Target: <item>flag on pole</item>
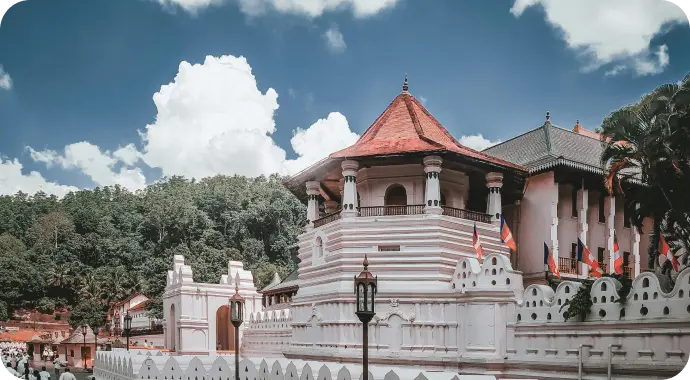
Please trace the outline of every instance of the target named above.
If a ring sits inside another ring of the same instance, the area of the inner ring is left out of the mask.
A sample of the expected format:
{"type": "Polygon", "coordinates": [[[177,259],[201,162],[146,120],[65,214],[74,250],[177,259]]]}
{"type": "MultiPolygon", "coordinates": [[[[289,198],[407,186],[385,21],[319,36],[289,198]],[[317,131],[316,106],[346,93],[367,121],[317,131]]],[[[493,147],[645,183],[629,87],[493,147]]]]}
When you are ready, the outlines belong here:
{"type": "Polygon", "coordinates": [[[561,277],[557,266],[554,258],[549,249],[548,245],[544,241],[544,264],[547,265],[553,274],[560,279],[561,279],[561,277]]]}
{"type": "Polygon", "coordinates": [[[602,276],[603,272],[596,258],[592,255],[590,251],[578,237],[577,248],[577,260],[586,264],[590,267],[590,275],[597,278],[602,276]]]}
{"type": "Polygon", "coordinates": [[[623,274],[623,258],[621,254],[620,249],[615,232],[614,233],[613,251],[614,257],[614,272],[618,274],[623,274]]]}
{"type": "Polygon", "coordinates": [[[664,234],[660,234],[659,248],[659,252],[669,260],[670,260],[673,268],[675,272],[679,271],[679,263],[677,259],[668,245],[663,235],[664,234]]]}
{"type": "Polygon", "coordinates": [[[508,246],[511,250],[515,252],[517,249],[515,241],[512,235],[512,233],[507,224],[503,215],[501,215],[501,238],[502,242],[508,246]]]}
{"type": "Polygon", "coordinates": [[[472,244],[477,254],[478,260],[481,262],[483,258],[483,252],[479,238],[478,231],[477,233],[476,223],[474,226],[473,239],[473,240],[472,244]]]}

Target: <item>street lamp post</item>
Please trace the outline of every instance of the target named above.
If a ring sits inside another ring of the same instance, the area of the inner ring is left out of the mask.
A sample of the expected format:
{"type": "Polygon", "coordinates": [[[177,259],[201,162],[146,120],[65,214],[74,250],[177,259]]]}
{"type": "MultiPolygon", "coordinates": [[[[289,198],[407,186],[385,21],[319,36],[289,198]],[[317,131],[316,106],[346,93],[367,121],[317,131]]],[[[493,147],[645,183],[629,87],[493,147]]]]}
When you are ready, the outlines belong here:
{"type": "Polygon", "coordinates": [[[84,347],[86,346],[86,339],[87,329],[87,325],[83,324],[81,327],[81,332],[83,336],[83,344],[81,350],[82,354],[83,368],[86,369],[86,364],[85,351],[84,347]]]}
{"type": "Polygon", "coordinates": [[[129,310],[128,309],[124,317],[124,331],[126,335],[126,343],[127,351],[129,351],[129,341],[131,330],[132,317],[129,312],[129,310]]]}
{"type": "MultiPolygon", "coordinates": [[[[92,329],[94,333],[94,352],[92,356],[93,357],[95,358],[98,345],[98,334],[100,329],[99,327],[95,327],[92,329]]],[[[94,367],[93,362],[92,360],[92,368],[94,367]]]]}
{"type": "Polygon", "coordinates": [[[229,300],[230,306],[231,322],[235,329],[235,376],[235,380],[239,380],[239,353],[240,349],[239,342],[240,327],[243,322],[244,306],[244,299],[239,293],[238,285],[239,279],[237,276],[235,286],[235,293],[229,300]]]}
{"type": "Polygon", "coordinates": [[[375,296],[377,292],[377,279],[367,270],[369,264],[366,254],[363,263],[364,270],[359,275],[354,277],[354,282],[356,298],[356,314],[363,325],[363,380],[368,380],[368,325],[375,315],[375,296]]]}

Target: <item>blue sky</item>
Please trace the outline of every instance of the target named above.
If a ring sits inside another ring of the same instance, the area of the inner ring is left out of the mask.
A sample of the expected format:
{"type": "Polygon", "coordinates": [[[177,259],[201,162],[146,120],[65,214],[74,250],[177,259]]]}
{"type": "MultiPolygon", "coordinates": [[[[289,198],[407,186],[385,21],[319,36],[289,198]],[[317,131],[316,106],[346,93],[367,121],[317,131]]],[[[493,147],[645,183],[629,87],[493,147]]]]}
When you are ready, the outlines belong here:
{"type": "Polygon", "coordinates": [[[593,130],[609,112],[634,101],[658,85],[683,79],[690,69],[690,27],[680,8],[660,0],[585,0],[574,2],[551,0],[329,0],[27,0],[12,7],[0,24],[0,193],[44,191],[61,195],[72,189],[119,184],[135,190],[165,175],[179,174],[197,178],[218,173],[251,175],[294,172],[352,142],[369,126],[399,92],[406,72],[409,76],[411,93],[420,99],[453,135],[476,148],[520,134],[541,124],[548,109],[555,124],[571,128],[579,118],[585,127],[593,130]],[[339,4],[331,10],[325,4],[339,4]]]}

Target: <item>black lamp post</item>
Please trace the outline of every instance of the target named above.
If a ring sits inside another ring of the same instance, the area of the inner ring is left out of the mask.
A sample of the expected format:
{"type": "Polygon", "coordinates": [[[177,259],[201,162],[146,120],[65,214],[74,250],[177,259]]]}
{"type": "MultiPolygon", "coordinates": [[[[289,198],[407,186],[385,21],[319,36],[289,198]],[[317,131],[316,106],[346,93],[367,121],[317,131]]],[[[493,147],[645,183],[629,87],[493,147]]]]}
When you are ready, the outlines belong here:
{"type": "Polygon", "coordinates": [[[129,310],[128,309],[124,317],[124,331],[126,335],[126,343],[127,351],[129,351],[129,341],[131,330],[132,317],[129,312],[129,310]]]}
{"type": "MultiPolygon", "coordinates": [[[[98,334],[100,329],[99,327],[95,327],[92,329],[94,333],[94,350],[93,357],[95,357],[98,345],[98,334]]],[[[92,363],[92,368],[94,367],[92,363]]]]}
{"type": "Polygon", "coordinates": [[[81,324],[81,332],[83,336],[83,343],[81,351],[82,351],[82,354],[83,368],[86,369],[86,362],[85,351],[84,347],[86,346],[86,339],[87,329],[87,325],[83,324],[82,326],[81,324]]]}
{"type": "Polygon", "coordinates": [[[372,275],[367,269],[369,264],[366,254],[363,263],[364,268],[362,272],[354,278],[354,282],[356,297],[356,314],[363,324],[363,380],[368,380],[368,325],[375,315],[375,297],[377,290],[377,278],[372,275]]]}
{"type": "Polygon", "coordinates": [[[239,279],[237,277],[235,287],[235,294],[229,299],[230,307],[231,318],[231,322],[235,329],[235,380],[239,380],[239,349],[240,351],[239,342],[239,338],[240,330],[239,328],[243,322],[244,305],[244,301],[243,297],[239,294],[238,283],[239,279]]]}

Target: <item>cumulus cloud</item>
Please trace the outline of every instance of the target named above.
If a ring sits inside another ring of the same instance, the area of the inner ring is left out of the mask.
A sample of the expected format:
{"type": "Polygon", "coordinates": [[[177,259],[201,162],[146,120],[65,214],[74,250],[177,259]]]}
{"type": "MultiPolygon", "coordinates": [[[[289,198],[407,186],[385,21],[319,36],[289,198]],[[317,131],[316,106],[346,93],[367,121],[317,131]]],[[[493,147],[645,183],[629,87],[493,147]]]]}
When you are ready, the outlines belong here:
{"type": "Polygon", "coordinates": [[[164,6],[177,6],[190,13],[194,14],[203,9],[211,6],[234,2],[238,4],[242,12],[250,16],[259,16],[269,11],[273,11],[283,13],[300,15],[314,18],[320,16],[326,12],[350,9],[356,17],[362,18],[375,15],[385,9],[394,7],[399,0],[156,0],[164,6]]]}
{"type": "Polygon", "coordinates": [[[501,142],[500,140],[495,141],[491,141],[488,139],[484,138],[482,134],[478,134],[476,135],[462,136],[459,140],[460,144],[473,149],[480,151],[490,147],[497,144],[501,142]]]}
{"type": "Polygon", "coordinates": [[[20,191],[31,194],[41,191],[50,194],[54,194],[61,197],[72,191],[79,190],[75,187],[61,185],[45,180],[39,172],[33,171],[26,175],[22,173],[23,165],[17,159],[11,160],[5,160],[0,157],[0,195],[13,195],[20,191]]]}
{"type": "Polygon", "coordinates": [[[325,41],[328,49],[333,53],[343,53],[346,49],[346,44],[343,35],[339,30],[337,26],[333,26],[328,29],[323,35],[325,41]]]}
{"type": "Polygon", "coordinates": [[[668,49],[663,45],[659,47],[652,47],[651,42],[654,37],[667,32],[673,24],[689,22],[682,10],[675,5],[665,1],[653,0],[609,0],[605,1],[595,0],[563,1],[559,0],[515,0],[510,13],[519,18],[528,8],[539,6],[544,10],[547,22],[560,30],[562,37],[569,48],[581,54],[585,62],[584,71],[598,70],[601,66],[614,65],[607,73],[611,75],[617,74],[627,69],[631,70],[638,75],[648,75],[660,73],[668,64],[668,49]]]}
{"type": "MultiPolygon", "coordinates": [[[[79,142],[65,146],[63,155],[53,150],[37,151],[29,147],[32,159],[44,163],[49,167],[55,165],[64,169],[78,169],[88,176],[96,185],[103,186],[119,185],[131,190],[142,189],[146,184],[146,180],[140,168],[130,168],[123,166],[116,172],[115,167],[121,160],[126,164],[123,159],[107,151],[103,151],[96,145],[86,142],[79,142]]],[[[130,148],[119,148],[116,152],[122,153],[130,148]]],[[[125,159],[131,158],[124,154],[125,159]]]]}
{"type": "Polygon", "coordinates": [[[9,90],[12,88],[12,80],[10,76],[7,72],[5,72],[1,64],[0,66],[0,89],[9,90]]]}
{"type": "Polygon", "coordinates": [[[158,112],[155,123],[147,126],[141,134],[144,146],[141,158],[148,166],[161,168],[164,175],[181,175],[198,178],[218,174],[237,174],[251,176],[275,173],[293,173],[327,156],[332,151],[346,147],[354,141],[345,117],[338,113],[332,113],[325,119],[320,120],[306,130],[298,130],[292,140],[293,147],[300,157],[295,160],[286,160],[286,152],[271,139],[275,129],[274,113],[278,108],[278,94],[270,87],[264,94],[259,90],[250,66],[244,57],[223,56],[219,57],[208,56],[203,64],[181,63],[175,80],[153,96],[158,112]]]}
{"type": "MultiPolygon", "coordinates": [[[[197,179],[218,174],[254,176],[274,174],[293,174],[326,157],[331,153],[353,144],[360,137],[351,131],[346,117],[335,111],[306,128],[295,130],[290,143],[297,154],[297,159],[287,159],[287,152],[275,143],[272,136],[276,129],[274,115],[278,107],[278,94],[272,87],[264,92],[259,90],[250,66],[244,57],[225,56],[219,57],[207,56],[203,64],[192,64],[183,61],[179,66],[179,71],[172,82],[163,86],[152,97],[158,111],[154,122],[139,132],[142,148],[138,149],[133,142],[111,152],[86,141],[67,145],[61,152],[49,149],[39,150],[27,147],[32,159],[49,167],[81,171],[98,186],[120,185],[131,190],[140,189],[155,179],[146,179],[140,166],[144,164],[152,168],[160,168],[164,176],[180,175],[197,179]]],[[[48,183],[38,173],[22,176],[20,163],[16,160],[4,163],[0,170],[0,193],[13,193],[19,190],[33,192],[40,188],[49,193],[63,194],[75,188],[48,183]]]]}

